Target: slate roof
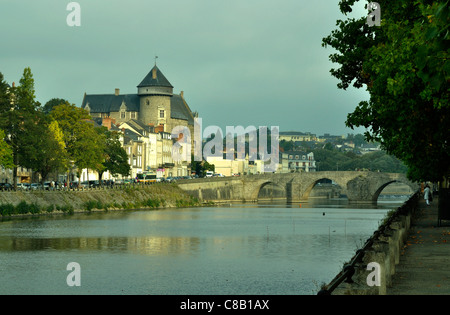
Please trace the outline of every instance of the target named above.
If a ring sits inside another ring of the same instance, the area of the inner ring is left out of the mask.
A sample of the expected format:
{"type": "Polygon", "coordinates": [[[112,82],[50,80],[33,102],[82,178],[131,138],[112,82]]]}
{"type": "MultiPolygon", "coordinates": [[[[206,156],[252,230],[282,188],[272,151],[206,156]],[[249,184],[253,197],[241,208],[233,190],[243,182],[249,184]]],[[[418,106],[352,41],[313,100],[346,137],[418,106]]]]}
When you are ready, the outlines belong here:
{"type": "Polygon", "coordinates": [[[189,107],[183,98],[179,95],[174,94],[172,98],[171,99],[171,118],[174,119],[178,119],[187,120],[189,125],[193,125],[194,123],[194,119],[191,111],[189,107]]]}
{"type": "MultiPolygon", "coordinates": [[[[126,104],[127,112],[140,112],[140,96],[137,94],[121,94],[117,95],[113,94],[97,94],[89,95],[85,94],[81,106],[84,109],[88,104],[91,113],[104,113],[119,112],[122,104],[126,104]]],[[[191,110],[181,95],[173,94],[171,97],[171,119],[178,119],[187,120],[190,125],[194,125],[194,119],[191,110]]],[[[167,79],[155,65],[138,86],[138,88],[141,87],[150,86],[173,87],[167,79]],[[152,73],[155,68],[156,72],[156,79],[153,79],[153,75],[152,73]]]]}
{"type": "MultiPolygon", "coordinates": [[[[86,94],[80,107],[85,108],[89,103],[90,113],[103,113],[120,112],[120,107],[123,103],[127,106],[127,111],[131,111],[140,112],[140,100],[137,94],[116,95],[112,94],[90,95],[86,94]]],[[[190,125],[194,125],[194,119],[189,107],[181,95],[174,94],[171,98],[171,119],[178,119],[187,120],[190,125]]]]}
{"type": "Polygon", "coordinates": [[[128,124],[133,131],[141,134],[142,135],[143,135],[143,131],[145,131],[149,133],[153,133],[154,131],[154,126],[146,125],[139,121],[135,119],[131,119],[127,121],[124,123],[128,124]]]}
{"type": "Polygon", "coordinates": [[[121,106],[123,102],[127,107],[127,111],[132,111],[139,112],[140,106],[140,97],[136,94],[126,94],[122,95],[108,94],[99,94],[95,95],[85,95],[81,107],[85,108],[86,104],[89,104],[90,112],[95,113],[100,113],[119,112],[121,106]]]}
{"type": "Polygon", "coordinates": [[[169,87],[173,88],[173,87],[167,79],[157,67],[156,64],[152,69],[137,87],[156,86],[169,87]],[[156,79],[154,79],[152,73],[154,68],[156,68],[157,73],[156,74],[156,79]]]}

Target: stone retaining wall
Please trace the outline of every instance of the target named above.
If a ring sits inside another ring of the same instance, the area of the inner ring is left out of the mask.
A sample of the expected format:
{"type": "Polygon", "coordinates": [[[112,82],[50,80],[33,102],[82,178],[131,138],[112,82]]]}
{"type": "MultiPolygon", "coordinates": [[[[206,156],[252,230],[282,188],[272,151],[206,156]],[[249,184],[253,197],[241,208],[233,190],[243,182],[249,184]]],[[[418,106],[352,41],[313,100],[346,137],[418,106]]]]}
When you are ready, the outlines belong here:
{"type": "Polygon", "coordinates": [[[351,266],[347,266],[324,288],[318,294],[346,295],[382,295],[386,294],[386,288],[392,284],[392,277],[395,273],[396,266],[399,262],[401,249],[406,241],[411,224],[411,220],[417,210],[418,204],[419,193],[416,193],[406,202],[393,213],[386,223],[382,224],[379,228],[366,243],[362,250],[364,254],[354,255],[351,266]],[[368,283],[368,276],[372,279],[373,269],[367,267],[371,263],[376,263],[380,266],[379,273],[380,281],[379,285],[370,286],[368,283]],[[350,269],[355,273],[350,277],[346,277],[345,269],[350,269]],[[358,256],[362,258],[354,258],[358,256]]]}

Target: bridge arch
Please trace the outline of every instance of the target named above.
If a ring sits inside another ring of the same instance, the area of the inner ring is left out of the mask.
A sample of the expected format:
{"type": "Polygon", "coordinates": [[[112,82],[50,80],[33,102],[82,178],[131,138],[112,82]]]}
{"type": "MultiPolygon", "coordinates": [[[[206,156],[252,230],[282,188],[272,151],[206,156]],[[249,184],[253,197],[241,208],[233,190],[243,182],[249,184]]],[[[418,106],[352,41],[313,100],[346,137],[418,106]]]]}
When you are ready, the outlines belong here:
{"type": "Polygon", "coordinates": [[[380,195],[385,188],[389,185],[395,183],[400,183],[404,185],[409,187],[413,192],[416,187],[412,187],[411,183],[408,183],[402,180],[392,180],[388,181],[383,184],[376,189],[372,197],[372,201],[373,203],[377,203],[377,201],[380,195]]]}
{"type": "Polygon", "coordinates": [[[310,195],[312,191],[321,181],[325,180],[329,180],[333,182],[334,182],[337,187],[331,187],[331,192],[332,194],[334,190],[333,188],[339,189],[342,193],[343,190],[344,192],[346,187],[341,183],[335,182],[337,181],[329,177],[331,176],[323,176],[325,177],[315,179],[307,184],[305,189],[301,192],[301,195],[302,199],[306,200],[310,198],[310,195]]]}
{"type": "Polygon", "coordinates": [[[273,182],[265,182],[260,186],[259,191],[257,196],[257,200],[279,199],[286,199],[287,195],[286,186],[279,183],[273,182]]]}
{"type": "Polygon", "coordinates": [[[287,192],[286,186],[281,183],[271,180],[264,180],[266,181],[259,182],[256,184],[251,194],[251,200],[252,200],[256,201],[260,199],[260,193],[263,192],[264,188],[267,188],[268,186],[272,186],[276,187],[281,191],[283,192],[283,196],[279,198],[287,198],[288,193],[287,192]]]}

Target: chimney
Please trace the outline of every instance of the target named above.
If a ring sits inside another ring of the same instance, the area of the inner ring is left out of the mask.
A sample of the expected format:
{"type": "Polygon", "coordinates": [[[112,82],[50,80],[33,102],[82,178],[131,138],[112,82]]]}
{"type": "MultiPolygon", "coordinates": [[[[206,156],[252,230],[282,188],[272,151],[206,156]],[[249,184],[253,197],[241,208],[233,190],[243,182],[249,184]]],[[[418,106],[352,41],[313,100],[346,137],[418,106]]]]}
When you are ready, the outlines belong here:
{"type": "Polygon", "coordinates": [[[156,65],[152,70],[152,79],[156,79],[157,77],[157,72],[156,65]]]}
{"type": "Polygon", "coordinates": [[[184,91],[181,91],[180,94],[183,99],[184,99],[184,91]]]}
{"type": "Polygon", "coordinates": [[[111,128],[112,119],[109,117],[105,117],[107,118],[103,118],[102,121],[102,126],[105,126],[109,131],[111,128]]]}
{"type": "Polygon", "coordinates": [[[118,96],[120,92],[120,90],[121,89],[117,88],[115,90],[115,96],[118,96]]]}
{"type": "Polygon", "coordinates": [[[164,125],[161,124],[156,127],[155,128],[155,133],[165,132],[164,131],[164,125]]]}

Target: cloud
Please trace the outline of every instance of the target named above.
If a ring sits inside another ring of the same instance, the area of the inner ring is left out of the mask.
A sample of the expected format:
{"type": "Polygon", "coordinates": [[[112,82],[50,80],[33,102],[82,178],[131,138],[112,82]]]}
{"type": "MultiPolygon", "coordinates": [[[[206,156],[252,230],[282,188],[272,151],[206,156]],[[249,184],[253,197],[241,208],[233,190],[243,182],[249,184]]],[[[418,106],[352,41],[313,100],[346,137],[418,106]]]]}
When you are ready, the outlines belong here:
{"type": "MultiPolygon", "coordinates": [[[[37,98],[42,104],[54,97],[65,98],[80,106],[84,93],[113,93],[114,88],[120,88],[122,93],[136,93],[136,86],[153,66],[154,56],[158,55],[158,66],[179,93],[182,89],[191,108],[198,111],[206,124],[227,125],[279,125],[281,130],[311,131],[319,134],[352,132],[344,124],[347,113],[352,111],[359,101],[368,97],[364,91],[339,91],[336,86],[337,82],[328,72],[332,66],[327,57],[332,51],[321,47],[321,39],[334,29],[336,20],[344,17],[340,15],[337,4],[327,0],[308,1],[298,0],[269,1],[265,0],[220,0],[106,1],[79,0],[82,11],[81,27],[66,26],[66,6],[69,1],[42,0],[34,1],[4,2],[0,14],[0,32],[3,46],[0,52],[0,70],[8,82],[18,81],[25,67],[30,66],[35,77],[37,98]]],[[[355,16],[364,14],[362,4],[355,16]]]]}

